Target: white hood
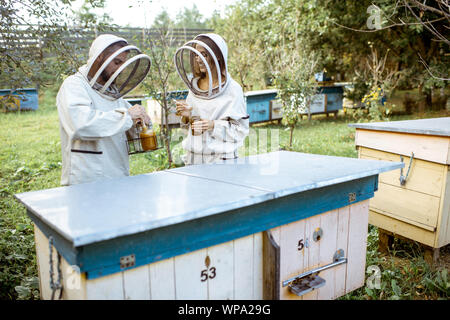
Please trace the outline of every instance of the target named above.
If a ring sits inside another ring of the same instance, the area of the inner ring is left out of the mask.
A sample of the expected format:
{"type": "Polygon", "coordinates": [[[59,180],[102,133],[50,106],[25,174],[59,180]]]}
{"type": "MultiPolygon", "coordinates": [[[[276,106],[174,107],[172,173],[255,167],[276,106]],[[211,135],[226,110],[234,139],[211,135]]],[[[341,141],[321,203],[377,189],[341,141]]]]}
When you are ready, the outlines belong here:
{"type": "MultiPolygon", "coordinates": [[[[222,89],[210,96],[199,95],[189,87],[196,84],[195,78],[189,81],[189,79],[180,75],[190,89],[186,102],[192,108],[192,112],[205,120],[211,120],[215,123],[213,130],[208,130],[199,135],[192,135],[189,123],[180,123],[181,128],[187,129],[187,137],[183,141],[182,145],[185,150],[188,151],[183,160],[186,164],[208,163],[223,158],[235,158],[239,147],[243,145],[245,138],[248,134],[249,130],[249,118],[246,108],[243,91],[241,87],[228,73],[227,68],[228,48],[223,38],[216,34],[200,34],[191,42],[180,48],[179,51],[193,52],[197,60],[201,58],[205,65],[205,52],[200,52],[194,48],[193,44],[197,44],[196,39],[201,36],[207,37],[213,41],[221,51],[223,57],[225,72],[221,70],[217,74],[222,74],[226,72],[226,81],[222,87],[218,86],[222,89]]],[[[176,59],[177,67],[183,67],[185,72],[187,68],[183,64],[187,59],[182,59],[178,56],[176,59]]],[[[207,52],[211,53],[208,48],[204,47],[207,52]]],[[[208,70],[210,80],[211,78],[210,70],[208,70]]],[[[202,41],[199,45],[203,46],[202,41]]],[[[192,70],[193,75],[195,70],[192,70]]]]}
{"type": "Polygon", "coordinates": [[[124,42],[128,44],[128,42],[123,38],[110,34],[102,34],[104,35],[99,35],[92,43],[89,51],[89,55],[87,63],[88,68],[89,70],[94,62],[98,57],[106,48],[115,43],[123,41],[124,42]]]}
{"type": "Polygon", "coordinates": [[[132,90],[143,81],[149,70],[151,62],[149,57],[141,52],[137,47],[131,45],[123,38],[110,34],[104,34],[97,37],[92,43],[89,51],[89,55],[87,63],[79,68],[79,71],[90,85],[94,89],[103,97],[112,100],[116,100],[132,90]],[[125,62],[111,75],[104,85],[98,83],[97,80],[108,65],[115,58],[125,52],[129,56],[125,62]],[[89,73],[95,62],[102,52],[111,45],[118,42],[125,42],[127,45],[117,50],[110,55],[98,69],[94,77],[90,78],[89,73]],[[118,81],[122,81],[117,85],[118,81]]]}
{"type": "Polygon", "coordinates": [[[224,92],[229,83],[230,76],[228,73],[227,61],[228,55],[228,48],[224,39],[220,35],[212,33],[208,33],[206,34],[199,34],[192,40],[186,43],[176,51],[174,58],[175,63],[178,74],[188,87],[192,94],[199,98],[208,100],[219,96],[224,92]],[[203,91],[198,88],[197,83],[198,79],[193,75],[195,74],[193,64],[192,54],[199,57],[205,66],[209,75],[209,91],[203,91]],[[219,83],[218,87],[212,88],[212,78],[211,69],[205,57],[200,54],[201,53],[194,48],[197,43],[207,50],[214,61],[215,66],[219,83]],[[210,47],[199,39],[199,37],[206,37],[213,41],[219,49],[224,60],[225,70],[221,70],[217,58],[210,47]],[[221,75],[225,74],[225,82],[222,82],[221,75]],[[186,62],[186,52],[189,56],[189,62],[186,62]]]}
{"type": "Polygon", "coordinates": [[[228,70],[227,68],[228,48],[225,41],[220,35],[212,33],[208,33],[206,34],[200,34],[195,37],[194,40],[201,36],[204,36],[209,38],[217,45],[221,52],[224,59],[226,71],[228,70]]]}

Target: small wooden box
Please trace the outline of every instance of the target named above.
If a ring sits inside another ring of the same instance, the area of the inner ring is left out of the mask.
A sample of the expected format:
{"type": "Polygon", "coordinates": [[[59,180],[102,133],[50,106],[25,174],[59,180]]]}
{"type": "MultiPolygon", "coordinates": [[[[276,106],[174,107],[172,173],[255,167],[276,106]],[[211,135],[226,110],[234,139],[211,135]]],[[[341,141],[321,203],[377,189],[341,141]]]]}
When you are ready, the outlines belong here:
{"type": "Polygon", "coordinates": [[[270,101],[270,106],[271,116],[270,120],[278,120],[280,121],[283,117],[283,111],[281,102],[279,99],[275,99],[270,101]]]}
{"type": "MultiPolygon", "coordinates": [[[[160,104],[157,100],[149,99],[147,101],[147,110],[153,124],[163,125],[161,124],[163,124],[165,120],[162,116],[162,109],[160,104]]],[[[176,112],[175,108],[173,108],[169,111],[168,118],[168,122],[169,126],[177,126],[181,123],[180,122],[181,117],[176,115],[175,112],[176,112]]]]}
{"type": "Polygon", "coordinates": [[[392,161],[401,161],[405,162],[405,168],[380,174],[379,190],[370,203],[370,210],[369,223],[388,231],[421,243],[433,248],[438,248],[447,245],[450,241],[450,118],[429,119],[350,125],[356,128],[355,142],[358,149],[358,158],[392,161]],[[401,184],[400,179],[401,175],[406,178],[405,183],[401,184]],[[406,176],[409,167],[409,174],[406,176]]]}
{"type": "MultiPolygon", "coordinates": [[[[181,117],[176,115],[176,110],[175,101],[185,101],[188,94],[188,90],[180,90],[178,91],[172,91],[168,92],[169,101],[168,103],[172,105],[169,106],[168,123],[170,127],[177,127],[180,125],[180,121],[181,117]]],[[[146,108],[149,115],[151,119],[153,124],[162,125],[165,121],[165,120],[162,114],[162,109],[159,100],[153,97],[148,97],[150,98],[146,99],[147,103],[146,108]]]]}

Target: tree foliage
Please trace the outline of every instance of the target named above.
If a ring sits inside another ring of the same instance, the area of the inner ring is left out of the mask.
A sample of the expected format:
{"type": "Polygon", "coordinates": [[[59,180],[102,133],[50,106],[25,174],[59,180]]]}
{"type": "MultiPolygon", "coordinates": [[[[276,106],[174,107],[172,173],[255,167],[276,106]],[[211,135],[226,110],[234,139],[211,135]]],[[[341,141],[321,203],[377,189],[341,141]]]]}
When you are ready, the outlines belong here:
{"type": "Polygon", "coordinates": [[[151,27],[154,28],[161,28],[167,30],[172,28],[185,29],[202,29],[206,28],[207,24],[206,20],[200,12],[195,4],[190,8],[185,7],[179,11],[176,15],[175,20],[171,19],[169,13],[166,8],[162,8],[155,18],[151,27]]]}
{"type": "Polygon", "coordinates": [[[396,86],[403,89],[419,88],[426,95],[430,95],[432,89],[446,86],[446,82],[440,78],[445,78],[450,66],[447,43],[438,39],[427,27],[429,22],[433,21],[433,27],[443,35],[448,35],[448,13],[440,14],[435,10],[441,1],[426,2],[432,9],[420,7],[415,0],[372,0],[350,1],[316,0],[241,0],[228,8],[225,18],[216,17],[213,21],[216,32],[221,33],[230,45],[230,70],[241,79],[241,83],[247,87],[258,84],[267,85],[271,82],[263,81],[279,49],[298,39],[308,47],[302,51],[311,50],[319,59],[317,66],[318,70],[326,69],[328,73],[334,75],[335,80],[354,82],[357,89],[355,97],[359,101],[373,85],[373,74],[367,66],[367,59],[371,59],[375,48],[379,57],[387,57],[384,67],[386,78],[378,79],[385,83],[389,74],[396,74],[391,79],[391,90],[396,86]],[[372,5],[378,8],[380,27],[368,29],[368,23],[373,17],[372,5]],[[411,10],[407,8],[405,4],[411,4],[411,10]],[[435,73],[442,77],[433,77],[435,73]]]}
{"type": "Polygon", "coordinates": [[[84,26],[96,25],[100,29],[109,24],[108,20],[97,20],[93,14],[88,14],[89,8],[102,7],[105,0],[86,0],[82,8],[78,14],[70,10],[73,0],[60,0],[56,1],[44,0],[1,0],[0,13],[1,24],[0,31],[0,83],[3,88],[15,88],[46,85],[53,83],[58,76],[73,73],[84,59],[85,53],[80,53],[67,39],[68,35],[78,32],[74,27],[74,22],[84,26]]]}
{"type": "Polygon", "coordinates": [[[207,23],[205,19],[198,9],[195,4],[190,8],[184,8],[177,13],[174,26],[175,28],[190,29],[205,29],[207,23]]]}
{"type": "Polygon", "coordinates": [[[182,82],[176,73],[173,58],[176,48],[176,38],[173,33],[173,29],[158,28],[156,36],[146,37],[143,44],[144,53],[148,54],[151,59],[152,63],[151,71],[144,82],[143,85],[148,95],[157,100],[161,107],[161,123],[160,132],[165,144],[168,160],[169,167],[173,164],[171,145],[171,129],[169,125],[169,114],[175,111],[170,91],[180,88],[182,82]]]}

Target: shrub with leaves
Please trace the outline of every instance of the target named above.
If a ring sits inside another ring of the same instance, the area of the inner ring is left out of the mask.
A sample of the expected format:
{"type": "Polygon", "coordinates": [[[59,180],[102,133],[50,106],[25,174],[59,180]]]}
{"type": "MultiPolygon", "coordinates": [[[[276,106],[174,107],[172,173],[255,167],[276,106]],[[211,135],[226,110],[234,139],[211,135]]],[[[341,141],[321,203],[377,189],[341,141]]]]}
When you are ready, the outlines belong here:
{"type": "Polygon", "coordinates": [[[318,60],[317,55],[313,52],[299,51],[300,44],[294,43],[294,47],[288,46],[284,48],[280,49],[273,66],[274,83],[278,90],[278,96],[282,103],[283,117],[282,123],[290,128],[290,133],[289,148],[292,148],[292,144],[293,134],[295,127],[301,119],[301,115],[310,111],[310,106],[312,98],[317,91],[317,84],[313,77],[318,60]]]}
{"type": "Polygon", "coordinates": [[[353,109],[352,117],[359,122],[364,121],[385,121],[389,120],[389,115],[391,114],[391,110],[382,104],[383,94],[383,90],[379,87],[375,87],[367,94],[363,97],[361,101],[363,108],[353,109]]]}

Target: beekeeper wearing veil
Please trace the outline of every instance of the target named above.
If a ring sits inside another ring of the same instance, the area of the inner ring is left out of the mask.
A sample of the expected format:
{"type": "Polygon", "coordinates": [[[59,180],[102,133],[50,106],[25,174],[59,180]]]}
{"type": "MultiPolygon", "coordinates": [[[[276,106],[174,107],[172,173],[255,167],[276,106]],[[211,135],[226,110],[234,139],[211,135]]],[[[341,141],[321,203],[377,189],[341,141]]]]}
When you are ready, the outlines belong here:
{"type": "Polygon", "coordinates": [[[242,144],[249,131],[249,117],[246,111],[246,107],[242,88],[236,81],[232,79],[227,70],[227,57],[228,51],[227,46],[223,38],[216,34],[209,33],[199,35],[185,44],[177,50],[174,58],[178,74],[188,87],[189,91],[186,102],[177,102],[177,112],[181,117],[181,127],[187,130],[187,135],[182,144],[187,153],[182,157],[186,165],[208,163],[220,160],[237,158],[238,149],[242,144]]]}
{"type": "Polygon", "coordinates": [[[126,141],[126,132],[138,123],[150,124],[150,119],[141,105],[132,106],[126,101],[122,97],[141,83],[148,73],[151,65],[150,58],[142,53],[137,47],[128,44],[125,39],[109,34],[97,36],[89,49],[89,58],[86,64],[79,68],[78,72],[65,79],[58,92],[56,101],[60,123],[60,129],[62,156],[62,168],[61,185],[70,185],[108,178],[120,177],[129,175],[129,158],[126,141]]]}

